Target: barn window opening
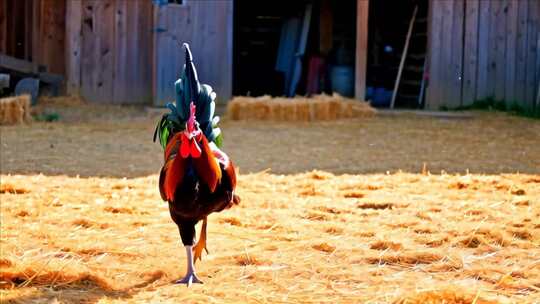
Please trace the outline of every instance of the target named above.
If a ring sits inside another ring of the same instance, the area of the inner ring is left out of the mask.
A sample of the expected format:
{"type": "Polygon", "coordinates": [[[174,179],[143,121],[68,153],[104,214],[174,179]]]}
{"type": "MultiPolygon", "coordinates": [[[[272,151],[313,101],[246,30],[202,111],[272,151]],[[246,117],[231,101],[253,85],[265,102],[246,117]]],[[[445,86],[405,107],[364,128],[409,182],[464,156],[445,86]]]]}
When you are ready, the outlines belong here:
{"type": "Polygon", "coordinates": [[[428,0],[410,0],[404,1],[378,0],[370,1],[369,8],[368,31],[368,51],[366,81],[366,99],[371,101],[372,105],[379,107],[389,107],[392,99],[406,40],[409,39],[407,52],[402,67],[401,75],[395,98],[395,106],[402,108],[422,108],[424,104],[426,82],[425,67],[426,62],[428,0]],[[408,38],[408,31],[416,5],[419,6],[412,25],[411,34],[408,38]]]}
{"type": "Polygon", "coordinates": [[[354,71],[356,36],[356,0],[308,0],[288,2],[286,6],[278,5],[270,1],[235,0],[234,6],[233,59],[234,63],[233,78],[233,95],[242,95],[259,96],[263,95],[282,96],[307,95],[337,92],[346,96],[354,96],[354,71]]]}

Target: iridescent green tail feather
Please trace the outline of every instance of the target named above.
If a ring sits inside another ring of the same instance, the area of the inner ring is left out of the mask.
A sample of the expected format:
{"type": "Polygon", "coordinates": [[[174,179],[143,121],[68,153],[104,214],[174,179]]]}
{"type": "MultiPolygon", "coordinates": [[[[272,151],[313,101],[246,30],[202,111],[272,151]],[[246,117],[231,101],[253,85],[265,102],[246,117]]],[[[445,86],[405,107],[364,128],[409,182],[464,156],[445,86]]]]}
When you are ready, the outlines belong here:
{"type": "Polygon", "coordinates": [[[200,128],[209,141],[214,143],[220,148],[222,144],[222,135],[221,131],[217,126],[220,117],[215,116],[215,102],[216,94],[209,85],[199,83],[191,52],[187,43],[184,43],[185,53],[185,66],[180,78],[175,82],[176,104],[168,103],[167,106],[171,113],[164,114],[156,127],[154,134],[154,142],[158,136],[160,143],[165,149],[170,136],[175,133],[185,129],[185,124],[189,116],[189,106],[192,101],[196,107],[196,118],[200,128]]]}

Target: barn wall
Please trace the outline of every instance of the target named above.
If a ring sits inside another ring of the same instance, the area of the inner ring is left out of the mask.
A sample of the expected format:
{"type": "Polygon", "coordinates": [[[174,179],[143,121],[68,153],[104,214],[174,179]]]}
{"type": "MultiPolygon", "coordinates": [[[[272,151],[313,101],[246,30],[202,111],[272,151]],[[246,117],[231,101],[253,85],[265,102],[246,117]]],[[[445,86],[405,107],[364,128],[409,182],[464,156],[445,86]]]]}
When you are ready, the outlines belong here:
{"type": "Polygon", "coordinates": [[[187,1],[182,5],[167,5],[160,7],[155,6],[155,27],[157,31],[155,35],[154,88],[155,95],[154,104],[160,106],[175,99],[174,83],[180,76],[184,63],[184,52],[180,45],[184,42],[189,43],[191,48],[200,81],[211,85],[216,93],[218,101],[226,101],[232,96],[232,78],[233,0],[228,0],[222,1],[187,1]]]}
{"type": "Polygon", "coordinates": [[[152,2],[147,0],[70,0],[67,7],[66,47],[67,83],[68,93],[79,94],[89,101],[103,103],[142,104],[152,102],[152,2]]]}
{"type": "MultiPolygon", "coordinates": [[[[4,1],[0,1],[0,53],[17,58],[30,61],[35,65],[34,71],[38,71],[38,65],[46,67],[45,71],[57,74],[64,74],[65,70],[64,62],[65,16],[65,0],[8,0],[4,1]]],[[[41,67],[39,70],[44,71],[41,67]]]]}
{"type": "Polygon", "coordinates": [[[536,0],[506,0],[494,1],[472,0],[430,0],[430,6],[428,54],[429,58],[429,85],[427,89],[426,108],[438,109],[444,106],[449,108],[470,105],[473,101],[490,97],[506,101],[508,106],[517,103],[526,108],[534,108],[540,76],[540,2],[536,0]]]}

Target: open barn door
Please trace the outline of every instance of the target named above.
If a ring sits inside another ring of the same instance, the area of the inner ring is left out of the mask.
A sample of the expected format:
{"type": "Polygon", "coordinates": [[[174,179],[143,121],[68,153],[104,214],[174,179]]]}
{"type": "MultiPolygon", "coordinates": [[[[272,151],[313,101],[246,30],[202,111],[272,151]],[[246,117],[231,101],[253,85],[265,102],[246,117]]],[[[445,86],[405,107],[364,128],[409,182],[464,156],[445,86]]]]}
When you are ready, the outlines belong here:
{"type": "Polygon", "coordinates": [[[175,99],[173,83],[180,77],[184,61],[184,52],[182,48],[182,43],[186,42],[190,44],[200,81],[211,85],[217,93],[218,101],[226,101],[231,97],[232,85],[232,45],[233,23],[233,0],[217,1],[194,1],[160,0],[161,5],[154,6],[154,30],[155,34],[154,45],[154,106],[162,106],[175,99]]]}

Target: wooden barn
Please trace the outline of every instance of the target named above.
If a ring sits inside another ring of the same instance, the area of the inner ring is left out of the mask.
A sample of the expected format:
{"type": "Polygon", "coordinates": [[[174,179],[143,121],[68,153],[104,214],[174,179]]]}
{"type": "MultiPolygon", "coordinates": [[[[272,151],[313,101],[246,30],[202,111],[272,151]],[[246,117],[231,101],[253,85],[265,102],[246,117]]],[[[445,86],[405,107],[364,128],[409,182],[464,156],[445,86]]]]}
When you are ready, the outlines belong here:
{"type": "Polygon", "coordinates": [[[455,108],[488,98],[528,108],[539,107],[540,71],[540,0],[301,0],[289,2],[234,0],[1,0],[0,5],[0,73],[11,74],[10,90],[22,77],[37,77],[46,85],[61,82],[60,90],[67,94],[78,94],[91,102],[129,104],[162,105],[174,97],[172,82],[179,76],[183,62],[181,42],[189,42],[194,53],[200,79],[213,85],[220,101],[225,102],[235,95],[288,95],[338,92],[361,99],[371,99],[375,105],[425,109],[455,108]]]}

